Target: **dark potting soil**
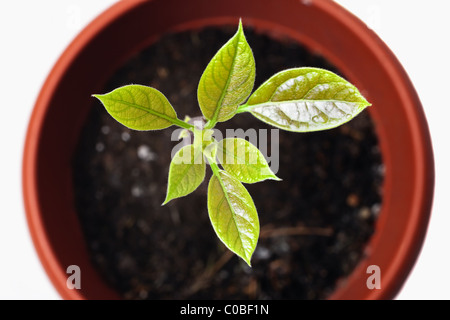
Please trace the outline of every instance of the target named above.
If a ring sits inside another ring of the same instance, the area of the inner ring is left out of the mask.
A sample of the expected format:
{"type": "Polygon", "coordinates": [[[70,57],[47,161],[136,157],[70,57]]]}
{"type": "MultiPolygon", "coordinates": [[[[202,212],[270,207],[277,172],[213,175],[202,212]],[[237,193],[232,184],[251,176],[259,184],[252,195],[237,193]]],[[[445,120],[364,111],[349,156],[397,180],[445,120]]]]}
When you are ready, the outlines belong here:
{"type": "MultiPolygon", "coordinates": [[[[364,255],[364,248],[374,231],[374,225],[380,209],[383,165],[373,124],[367,110],[347,124],[333,130],[302,134],[279,131],[279,169],[277,173],[283,182],[267,181],[247,186],[259,213],[261,234],[250,268],[241,260],[229,252],[215,235],[209,220],[206,204],[206,191],[210,173],[208,168],[206,180],[194,193],[161,206],[164,200],[172,148],[180,142],[171,137],[175,128],[150,132],[131,131],[113,120],[99,102],[93,102],[92,111],[85,124],[74,159],[73,171],[77,210],[93,263],[110,285],[126,299],[324,299],[333,291],[338,281],[349,275],[364,255]]],[[[201,116],[195,93],[202,72],[216,51],[233,35],[235,27],[166,35],[151,47],[131,59],[113,75],[104,92],[132,83],[152,86],[163,92],[177,111],[179,118],[201,116]]],[[[322,58],[289,40],[275,40],[246,28],[247,39],[254,52],[257,71],[255,88],[275,73],[287,68],[305,66],[321,67],[338,72],[322,58]]],[[[249,114],[241,114],[218,126],[224,133],[226,128],[268,130],[268,155],[272,165],[276,164],[276,147],[271,155],[271,128],[249,114]]]]}

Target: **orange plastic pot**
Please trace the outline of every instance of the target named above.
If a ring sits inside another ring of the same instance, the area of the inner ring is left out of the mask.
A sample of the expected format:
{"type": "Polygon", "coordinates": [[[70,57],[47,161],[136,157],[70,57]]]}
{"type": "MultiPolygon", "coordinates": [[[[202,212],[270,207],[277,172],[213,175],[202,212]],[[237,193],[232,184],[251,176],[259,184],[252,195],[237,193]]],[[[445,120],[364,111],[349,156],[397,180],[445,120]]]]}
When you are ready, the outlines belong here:
{"type": "Polygon", "coordinates": [[[375,123],[386,171],[382,206],[374,235],[367,246],[367,258],[361,261],[349,277],[340,281],[330,299],[389,299],[394,297],[406,279],[419,254],[426,232],[431,210],[434,185],[434,164],[429,132],[420,101],[407,75],[395,57],[382,41],[358,19],[332,1],[324,0],[301,1],[293,0],[254,0],[202,1],[160,0],[146,1],[121,1],[102,14],[83,30],[62,55],[49,75],[36,102],[29,125],[23,159],[23,191],[28,224],[36,249],[49,277],[64,299],[119,299],[118,294],[105,284],[90,262],[74,206],[71,165],[71,160],[82,125],[92,104],[91,94],[100,91],[114,70],[132,55],[156,40],[166,32],[213,25],[236,24],[240,16],[245,23],[276,36],[288,36],[321,53],[353,82],[374,105],[369,110],[375,123]],[[82,289],[67,288],[67,267],[74,264],[82,269],[82,289]],[[381,289],[369,289],[366,284],[369,265],[378,265],[381,271],[381,289]]]}

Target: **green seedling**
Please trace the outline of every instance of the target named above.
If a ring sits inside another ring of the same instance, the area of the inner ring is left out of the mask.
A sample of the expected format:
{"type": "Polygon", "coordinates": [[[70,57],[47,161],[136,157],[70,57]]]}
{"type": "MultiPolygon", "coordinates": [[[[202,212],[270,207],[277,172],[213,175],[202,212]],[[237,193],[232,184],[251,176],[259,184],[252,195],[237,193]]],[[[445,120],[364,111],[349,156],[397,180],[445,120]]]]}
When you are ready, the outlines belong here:
{"type": "Polygon", "coordinates": [[[263,154],[253,144],[242,138],[228,138],[218,141],[213,138],[213,129],[218,122],[224,122],[241,113],[247,112],[264,122],[280,129],[295,132],[310,132],[334,128],[352,119],[371,104],[360,93],[357,88],[341,77],[327,70],[315,68],[295,68],[282,71],[274,75],[253,92],[255,76],[255,63],[252,51],[245,37],[241,21],[236,33],[216,54],[209,63],[200,79],[198,87],[198,103],[204,119],[202,126],[191,124],[188,118],[180,120],[171,104],[161,92],[153,88],[140,85],[131,85],[120,87],[107,94],[94,96],[100,100],[113,118],[128,128],[143,131],[164,129],[174,125],[185,129],[181,136],[193,135],[193,143],[182,148],[175,154],[170,165],[166,198],[163,205],[174,199],[191,194],[205,179],[206,163],[211,167],[212,175],[208,186],[207,205],[211,223],[218,237],[229,249],[240,257],[249,265],[258,240],[260,231],[258,215],[252,198],[242,183],[254,183],[269,179],[280,180],[271,170],[263,154]]]}

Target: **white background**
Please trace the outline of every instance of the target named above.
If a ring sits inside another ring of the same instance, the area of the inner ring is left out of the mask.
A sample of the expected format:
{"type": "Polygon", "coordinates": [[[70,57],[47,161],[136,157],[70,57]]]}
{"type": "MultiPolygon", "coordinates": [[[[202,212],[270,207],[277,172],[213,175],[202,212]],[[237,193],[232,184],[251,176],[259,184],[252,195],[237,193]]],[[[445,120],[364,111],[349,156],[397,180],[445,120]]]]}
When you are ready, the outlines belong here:
{"type": "MultiPolygon", "coordinates": [[[[1,202],[0,223],[0,299],[60,299],[47,277],[37,257],[28,232],[22,201],[21,184],[21,162],[26,129],[33,105],[45,78],[58,57],[78,32],[96,16],[116,1],[110,0],[22,0],[22,1],[0,1],[0,93],[2,98],[0,108],[0,135],[2,144],[0,158],[0,198],[1,202]]],[[[450,276],[450,256],[448,252],[450,216],[448,196],[450,175],[449,131],[448,120],[450,105],[445,96],[449,93],[448,86],[450,70],[450,46],[449,41],[450,21],[448,14],[450,7],[448,0],[335,0],[367,23],[388,45],[404,66],[417,90],[422,101],[430,128],[435,151],[436,181],[434,206],[426,240],[419,259],[397,299],[450,299],[450,276]]]]}

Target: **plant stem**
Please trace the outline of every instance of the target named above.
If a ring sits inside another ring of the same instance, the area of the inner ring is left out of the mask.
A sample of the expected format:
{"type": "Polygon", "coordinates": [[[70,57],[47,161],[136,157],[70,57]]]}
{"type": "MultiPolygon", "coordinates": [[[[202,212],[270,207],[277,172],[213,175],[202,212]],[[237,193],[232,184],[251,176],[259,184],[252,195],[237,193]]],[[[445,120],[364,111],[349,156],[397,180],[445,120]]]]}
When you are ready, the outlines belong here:
{"type": "Polygon", "coordinates": [[[210,154],[212,153],[207,153],[205,152],[203,153],[207,159],[212,171],[214,175],[220,179],[219,173],[220,169],[216,161],[215,156],[215,151],[213,155],[210,154]]]}
{"type": "Polygon", "coordinates": [[[171,119],[170,121],[175,125],[176,125],[182,128],[187,129],[192,131],[194,129],[194,125],[188,123],[179,119],[171,119]]]}
{"type": "Polygon", "coordinates": [[[214,128],[214,127],[217,122],[218,121],[209,120],[206,124],[204,128],[205,129],[210,129],[214,128]]]}
{"type": "Polygon", "coordinates": [[[245,112],[249,111],[247,110],[250,106],[248,104],[244,104],[240,106],[239,106],[237,110],[236,109],[236,114],[245,112]]]}
{"type": "Polygon", "coordinates": [[[214,175],[218,177],[219,177],[219,174],[220,168],[219,168],[217,163],[209,157],[208,158],[209,163],[214,175]]]}

